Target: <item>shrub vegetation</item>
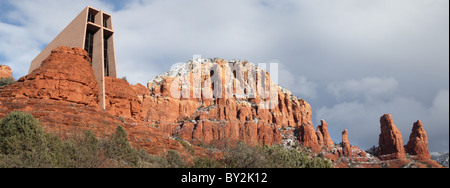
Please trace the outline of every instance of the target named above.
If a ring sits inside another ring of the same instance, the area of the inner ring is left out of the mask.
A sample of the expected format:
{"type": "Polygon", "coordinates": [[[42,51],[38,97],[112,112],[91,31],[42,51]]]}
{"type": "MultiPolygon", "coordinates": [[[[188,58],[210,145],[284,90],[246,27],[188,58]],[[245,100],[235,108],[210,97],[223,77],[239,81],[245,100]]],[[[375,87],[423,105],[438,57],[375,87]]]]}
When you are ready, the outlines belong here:
{"type": "Polygon", "coordinates": [[[15,80],[11,78],[0,78],[0,87],[8,85],[15,83],[15,80]]]}
{"type": "MultiPolygon", "coordinates": [[[[168,151],[165,156],[153,156],[143,150],[139,150],[131,146],[127,139],[127,134],[122,126],[118,126],[114,134],[106,139],[99,139],[89,130],[84,135],[74,136],[64,141],[57,137],[44,132],[39,122],[32,115],[22,112],[11,112],[0,120],[0,168],[112,168],[235,168],[332,168],[331,162],[323,158],[311,156],[305,148],[287,149],[281,146],[258,146],[252,147],[244,143],[204,145],[206,151],[213,151],[206,157],[194,157],[190,160],[183,159],[177,151],[168,151]],[[223,155],[214,155],[219,153],[223,155]]],[[[193,150],[191,145],[187,143],[183,146],[193,150]]],[[[188,152],[193,155],[193,151],[188,152]]]]}

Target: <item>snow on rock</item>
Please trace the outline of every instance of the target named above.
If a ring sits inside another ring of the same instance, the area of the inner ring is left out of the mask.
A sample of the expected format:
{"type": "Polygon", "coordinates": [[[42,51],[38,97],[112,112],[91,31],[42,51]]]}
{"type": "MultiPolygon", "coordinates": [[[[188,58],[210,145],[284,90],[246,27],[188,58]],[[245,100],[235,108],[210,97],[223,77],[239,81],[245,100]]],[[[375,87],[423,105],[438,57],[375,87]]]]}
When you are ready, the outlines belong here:
{"type": "Polygon", "coordinates": [[[432,159],[439,163],[440,164],[445,167],[449,167],[449,153],[435,152],[431,152],[433,153],[430,153],[432,159]]]}

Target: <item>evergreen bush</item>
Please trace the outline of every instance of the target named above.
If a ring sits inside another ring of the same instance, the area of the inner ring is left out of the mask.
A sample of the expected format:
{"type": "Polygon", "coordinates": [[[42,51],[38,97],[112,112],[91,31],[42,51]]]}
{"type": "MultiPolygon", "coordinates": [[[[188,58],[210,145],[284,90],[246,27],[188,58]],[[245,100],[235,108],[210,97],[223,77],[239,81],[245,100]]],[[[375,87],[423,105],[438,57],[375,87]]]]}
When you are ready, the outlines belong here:
{"type": "Polygon", "coordinates": [[[0,78],[0,87],[10,85],[16,82],[15,81],[15,80],[11,78],[0,78]]]}

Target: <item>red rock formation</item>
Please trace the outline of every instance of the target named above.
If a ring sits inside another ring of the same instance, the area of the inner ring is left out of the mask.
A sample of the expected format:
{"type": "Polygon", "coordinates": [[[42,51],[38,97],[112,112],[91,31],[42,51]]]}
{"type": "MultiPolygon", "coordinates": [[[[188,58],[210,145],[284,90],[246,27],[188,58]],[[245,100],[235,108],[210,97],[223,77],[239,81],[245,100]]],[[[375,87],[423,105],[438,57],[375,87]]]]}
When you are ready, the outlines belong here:
{"type": "MultiPolygon", "coordinates": [[[[342,147],[334,146],[329,135],[326,122],[322,121],[316,132],[311,122],[311,106],[304,100],[296,98],[287,90],[272,84],[269,77],[267,87],[275,87],[275,95],[268,99],[276,99],[274,108],[263,109],[264,98],[258,95],[251,97],[253,85],[261,84],[262,78],[245,77],[251,70],[248,62],[228,62],[221,60],[204,63],[203,66],[216,66],[216,71],[237,65],[237,70],[231,84],[232,98],[208,98],[201,95],[196,98],[175,97],[171,95],[172,83],[177,83],[178,78],[188,75],[190,80],[199,79],[209,85],[208,81],[210,74],[199,78],[194,76],[195,69],[190,68],[189,63],[177,70],[156,78],[153,82],[149,83],[149,90],[141,85],[130,86],[126,81],[113,78],[106,78],[107,111],[100,109],[98,105],[96,80],[89,64],[89,59],[84,49],[61,47],[54,50],[50,56],[43,62],[41,67],[12,85],[3,87],[0,91],[0,118],[12,111],[26,111],[38,118],[46,131],[66,138],[72,135],[79,135],[90,129],[100,138],[108,138],[120,124],[128,133],[129,140],[135,147],[147,150],[151,154],[163,155],[169,150],[176,150],[183,156],[191,155],[183,146],[171,138],[179,137],[194,143],[209,143],[222,140],[229,141],[242,141],[254,145],[282,143],[280,127],[290,127],[281,131],[295,137],[294,130],[299,132],[299,141],[314,152],[323,154],[344,167],[350,167],[349,161],[363,162],[362,167],[381,165],[376,159],[366,157],[366,153],[355,146],[349,146],[348,133],[344,130],[342,147]],[[239,86],[244,86],[244,93],[239,93],[239,86]],[[124,123],[118,116],[126,118],[124,123]],[[242,75],[244,80],[238,79],[242,75]]],[[[401,145],[401,135],[393,124],[390,115],[381,119],[380,153],[391,158],[401,156],[402,152],[396,147],[401,145]]],[[[409,145],[413,148],[423,148],[423,137],[422,130],[413,128],[414,138],[409,145]]],[[[202,150],[193,145],[195,155],[201,155],[202,150]]],[[[190,88],[187,92],[194,96],[195,88],[190,88]]],[[[402,164],[409,164],[409,160],[400,159],[402,164]]],[[[432,164],[429,159],[423,163],[432,164]]],[[[186,85],[180,85],[183,89],[186,85]]],[[[412,151],[423,151],[418,149],[412,151]]]]}
{"type": "MultiPolygon", "coordinates": [[[[261,72],[266,78],[248,76],[257,71],[256,66],[244,61],[230,62],[220,59],[216,60],[201,60],[201,62],[190,62],[174,68],[170,71],[155,78],[148,85],[150,92],[150,96],[143,100],[144,110],[148,108],[145,121],[153,122],[172,135],[183,135],[184,140],[199,140],[206,143],[218,139],[243,140],[249,143],[271,144],[281,142],[281,136],[278,130],[281,126],[298,127],[304,124],[311,124],[311,107],[306,101],[296,98],[291,92],[272,83],[267,73],[261,72]],[[266,90],[273,89],[267,99],[254,90],[262,81],[266,80],[266,90]],[[207,97],[210,88],[222,88],[222,97],[207,97]],[[263,102],[272,99],[276,99],[272,102],[274,109],[264,109],[263,102]],[[224,81],[217,84],[212,84],[212,78],[224,81]],[[198,81],[199,85],[195,85],[193,81],[198,81]],[[176,96],[170,91],[175,91],[176,96]]],[[[318,145],[315,130],[307,132],[314,134],[316,145],[318,145]]]]}
{"type": "Polygon", "coordinates": [[[311,125],[301,125],[299,131],[300,129],[300,133],[299,138],[302,143],[305,147],[309,148],[315,153],[319,153],[321,150],[321,148],[318,141],[317,135],[314,129],[311,125]]]}
{"type": "Polygon", "coordinates": [[[319,127],[316,131],[317,138],[319,146],[324,146],[323,134],[320,132],[319,127]]]}
{"type": "Polygon", "coordinates": [[[346,156],[350,157],[352,156],[352,152],[350,143],[348,137],[348,131],[345,129],[342,133],[342,141],[343,155],[346,156]]]}
{"type": "Polygon", "coordinates": [[[3,78],[10,78],[15,79],[12,76],[12,71],[10,67],[6,65],[0,65],[0,79],[3,78]]]}
{"type": "Polygon", "coordinates": [[[105,77],[105,106],[107,111],[111,114],[115,116],[126,118],[131,118],[140,120],[143,119],[142,110],[143,112],[142,105],[142,100],[139,99],[137,94],[135,90],[128,82],[122,79],[113,78],[109,77],[105,77]]]}
{"type": "Polygon", "coordinates": [[[150,92],[148,88],[140,84],[135,84],[137,85],[132,85],[133,90],[134,90],[137,95],[138,99],[142,102],[145,100],[143,99],[150,96],[150,92]]]}
{"type": "Polygon", "coordinates": [[[331,138],[329,134],[327,126],[328,126],[326,122],[324,121],[326,120],[321,120],[321,125],[318,126],[317,129],[319,133],[319,130],[322,135],[323,139],[323,146],[330,147],[334,145],[334,143],[331,138]]]}
{"type": "Polygon", "coordinates": [[[345,167],[349,167],[349,162],[350,160],[353,164],[357,164],[361,165],[360,162],[364,165],[365,162],[367,166],[367,162],[373,160],[369,158],[368,157],[366,152],[356,146],[352,146],[349,141],[348,132],[346,129],[342,132],[342,141],[341,145],[334,145],[331,147],[327,147],[325,151],[321,153],[325,154],[323,155],[333,161],[337,162],[338,167],[342,168],[345,167]]]}
{"type": "Polygon", "coordinates": [[[12,97],[19,98],[32,98],[41,99],[62,100],[71,102],[77,104],[87,105],[93,107],[98,107],[97,97],[98,93],[97,84],[93,71],[89,64],[90,59],[86,51],[80,48],[60,47],[52,51],[52,54],[42,63],[41,67],[37,69],[30,74],[18,80],[16,84],[14,84],[2,93],[8,94],[12,97]]]}
{"type": "Polygon", "coordinates": [[[276,143],[281,143],[282,139],[278,130],[272,126],[252,122],[242,123],[233,123],[224,121],[218,122],[211,121],[207,120],[202,120],[194,122],[184,122],[181,128],[177,128],[174,130],[172,130],[173,134],[179,136],[184,139],[191,141],[195,143],[197,142],[210,143],[214,141],[242,141],[247,143],[251,145],[268,145],[276,143]]]}
{"type": "Polygon", "coordinates": [[[394,124],[392,117],[390,114],[386,114],[380,118],[381,129],[381,133],[379,136],[379,140],[378,157],[383,160],[398,159],[400,159],[406,157],[405,151],[404,150],[402,136],[400,132],[396,127],[394,124]]]}
{"type": "MultiPolygon", "coordinates": [[[[37,69],[30,74],[20,79],[14,84],[3,87],[0,91],[0,119],[8,113],[12,111],[22,111],[31,113],[34,117],[38,118],[45,131],[66,138],[72,135],[82,135],[85,131],[90,130],[100,138],[108,138],[120,124],[128,132],[129,140],[135,147],[147,150],[149,153],[161,155],[170,150],[174,150],[178,151],[183,155],[189,155],[180,143],[169,138],[166,133],[143,122],[138,121],[131,124],[128,122],[124,123],[118,117],[110,114],[121,113],[136,114],[132,104],[127,112],[115,103],[110,104],[110,110],[106,112],[99,108],[98,103],[96,98],[98,93],[96,80],[93,72],[87,52],[80,48],[60,47],[52,51],[52,54],[43,62],[41,67],[37,69]],[[118,109],[112,110],[111,105],[118,109]]],[[[121,99],[118,104],[122,104],[123,101],[128,104],[138,100],[137,96],[132,96],[134,91],[128,83],[115,79],[107,78],[108,87],[107,92],[109,99],[121,99]],[[119,91],[122,90],[127,93],[119,91]]]]}
{"type": "Polygon", "coordinates": [[[406,146],[405,147],[406,152],[412,155],[414,155],[419,159],[431,159],[431,157],[428,148],[428,142],[427,135],[420,120],[418,120],[418,121],[414,123],[411,134],[410,135],[409,140],[406,146]]]}

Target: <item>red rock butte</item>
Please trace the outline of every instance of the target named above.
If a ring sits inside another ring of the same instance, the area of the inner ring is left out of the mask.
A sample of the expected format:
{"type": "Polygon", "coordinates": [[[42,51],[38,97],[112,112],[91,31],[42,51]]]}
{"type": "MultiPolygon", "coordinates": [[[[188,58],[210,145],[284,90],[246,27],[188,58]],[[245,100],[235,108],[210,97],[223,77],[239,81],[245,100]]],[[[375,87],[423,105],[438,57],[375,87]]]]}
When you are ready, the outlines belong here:
{"type": "Polygon", "coordinates": [[[392,116],[389,114],[384,114],[380,119],[380,123],[381,133],[379,137],[379,145],[378,154],[379,158],[386,160],[392,159],[396,159],[405,158],[406,156],[403,145],[403,140],[402,136],[400,132],[394,124],[392,116]]]}
{"type": "Polygon", "coordinates": [[[334,145],[334,143],[329,134],[328,127],[328,125],[325,120],[321,120],[321,125],[320,125],[317,127],[318,137],[320,137],[322,141],[322,146],[330,147],[334,145]]]}
{"type": "Polygon", "coordinates": [[[413,127],[407,144],[405,147],[406,152],[411,155],[415,155],[417,159],[431,159],[431,157],[428,148],[428,140],[427,135],[423,126],[422,122],[419,120],[413,124],[413,127]]]}
{"type": "Polygon", "coordinates": [[[343,154],[346,156],[352,157],[350,156],[352,156],[352,152],[351,147],[348,136],[348,131],[345,129],[342,133],[342,140],[343,154]]]}

